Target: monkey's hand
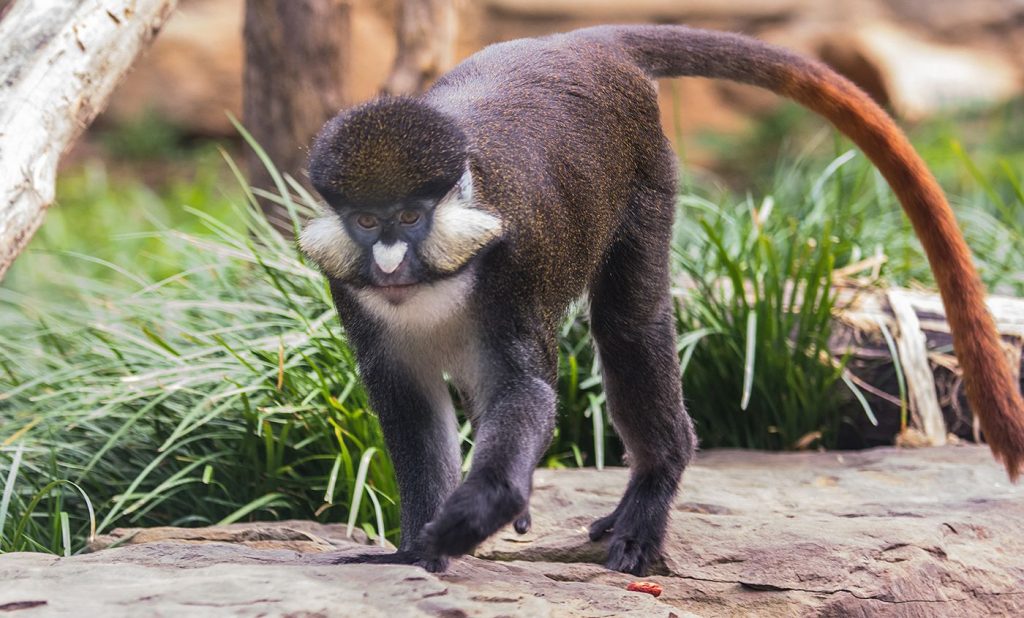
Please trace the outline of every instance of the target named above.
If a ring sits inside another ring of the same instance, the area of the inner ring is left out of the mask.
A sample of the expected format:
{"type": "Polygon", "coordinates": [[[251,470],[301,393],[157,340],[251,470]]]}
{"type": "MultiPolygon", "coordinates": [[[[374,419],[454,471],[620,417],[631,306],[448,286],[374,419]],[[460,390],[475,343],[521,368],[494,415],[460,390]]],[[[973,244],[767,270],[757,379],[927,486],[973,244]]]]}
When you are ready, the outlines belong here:
{"type": "Polygon", "coordinates": [[[446,556],[426,557],[422,552],[407,550],[401,550],[391,553],[383,553],[337,554],[332,552],[315,561],[333,564],[386,564],[419,566],[432,573],[439,573],[446,570],[450,561],[446,556]]]}
{"type": "Polygon", "coordinates": [[[526,496],[521,492],[517,491],[509,485],[492,478],[490,482],[475,482],[468,480],[453,493],[435,519],[424,527],[420,540],[430,555],[447,556],[459,556],[468,553],[484,540],[515,519],[516,530],[524,532],[529,528],[529,515],[526,509],[526,496]]]}

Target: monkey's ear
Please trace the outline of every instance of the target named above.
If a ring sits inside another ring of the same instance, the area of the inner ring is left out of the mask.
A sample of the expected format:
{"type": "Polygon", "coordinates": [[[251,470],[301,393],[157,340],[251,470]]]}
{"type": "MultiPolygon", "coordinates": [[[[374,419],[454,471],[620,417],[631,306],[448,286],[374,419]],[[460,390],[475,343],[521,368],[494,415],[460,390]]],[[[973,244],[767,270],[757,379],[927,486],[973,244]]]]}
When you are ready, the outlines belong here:
{"type": "Polygon", "coordinates": [[[468,205],[473,204],[473,177],[467,162],[462,175],[458,181],[437,203],[438,207],[443,204],[456,200],[468,205]]]}
{"type": "Polygon", "coordinates": [[[434,210],[431,230],[420,246],[420,257],[439,272],[448,273],[458,270],[484,247],[503,233],[502,220],[497,215],[475,206],[472,173],[468,168],[450,193],[440,200],[434,210]]]}
{"type": "Polygon", "coordinates": [[[456,183],[455,189],[463,201],[467,204],[473,204],[473,188],[474,182],[472,173],[467,162],[463,175],[459,178],[461,179],[456,183]]]}
{"type": "Polygon", "coordinates": [[[357,271],[357,264],[362,252],[337,216],[330,212],[307,222],[300,236],[299,245],[304,254],[320,267],[324,273],[335,278],[344,280],[357,271]]]}

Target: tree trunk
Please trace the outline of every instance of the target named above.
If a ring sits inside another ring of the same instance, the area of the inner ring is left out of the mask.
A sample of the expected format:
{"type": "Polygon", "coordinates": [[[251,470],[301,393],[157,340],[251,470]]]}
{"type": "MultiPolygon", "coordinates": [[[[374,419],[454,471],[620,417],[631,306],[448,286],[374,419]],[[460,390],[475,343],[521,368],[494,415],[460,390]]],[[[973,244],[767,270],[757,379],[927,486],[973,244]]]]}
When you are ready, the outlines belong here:
{"type": "Polygon", "coordinates": [[[54,197],[57,166],[61,156],[105,106],[116,85],[160,29],[177,4],[177,0],[18,0],[0,7],[0,152],[0,279],[39,227],[54,197]]]}
{"type": "Polygon", "coordinates": [[[397,95],[419,93],[451,66],[454,54],[454,43],[456,28],[456,14],[452,0],[400,0],[396,25],[396,34],[398,46],[396,61],[384,89],[388,93],[397,95]]]}
{"type": "MultiPolygon", "coordinates": [[[[281,172],[286,172],[305,183],[309,143],[324,123],[341,109],[345,100],[345,80],[348,58],[349,28],[349,8],[347,0],[246,0],[245,23],[244,124],[281,172]]],[[[248,152],[246,162],[251,184],[257,188],[274,189],[271,176],[253,152],[248,152]]],[[[270,222],[284,233],[291,233],[291,225],[282,209],[275,204],[263,200],[262,206],[270,222]]]]}

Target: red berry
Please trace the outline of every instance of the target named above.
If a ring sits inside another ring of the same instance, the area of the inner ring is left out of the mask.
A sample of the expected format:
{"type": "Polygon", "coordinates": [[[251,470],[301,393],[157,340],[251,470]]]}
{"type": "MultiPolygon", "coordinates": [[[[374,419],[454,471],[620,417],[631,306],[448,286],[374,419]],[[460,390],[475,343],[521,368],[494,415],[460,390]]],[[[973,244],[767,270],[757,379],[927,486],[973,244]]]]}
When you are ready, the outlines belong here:
{"type": "Polygon", "coordinates": [[[646,581],[642,581],[638,582],[632,582],[627,587],[628,591],[640,592],[652,595],[652,596],[657,597],[662,593],[662,588],[658,583],[646,581]]]}

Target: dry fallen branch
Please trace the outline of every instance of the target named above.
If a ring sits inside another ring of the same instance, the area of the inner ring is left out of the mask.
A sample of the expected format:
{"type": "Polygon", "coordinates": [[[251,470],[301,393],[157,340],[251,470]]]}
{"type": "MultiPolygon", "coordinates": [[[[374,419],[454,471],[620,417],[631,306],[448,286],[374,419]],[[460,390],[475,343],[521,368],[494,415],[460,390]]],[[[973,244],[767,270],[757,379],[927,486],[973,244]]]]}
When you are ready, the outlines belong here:
{"type": "Polygon", "coordinates": [[[14,0],[0,19],[0,192],[0,279],[42,222],[47,207],[53,202],[58,160],[106,104],[113,91],[141,51],[145,49],[176,6],[177,0],[14,0]]]}
{"type": "Polygon", "coordinates": [[[936,391],[933,372],[930,365],[926,338],[917,315],[911,302],[901,290],[889,290],[887,296],[897,327],[896,342],[906,381],[911,411],[918,426],[931,445],[938,446],[945,444],[947,431],[936,391]]]}
{"type": "MultiPolygon", "coordinates": [[[[964,436],[962,423],[968,416],[962,400],[960,369],[952,350],[950,331],[940,297],[934,293],[899,289],[867,291],[855,288],[839,288],[837,306],[842,308],[836,316],[841,327],[834,343],[834,352],[840,356],[852,350],[853,358],[872,364],[889,357],[889,351],[877,335],[879,319],[897,333],[897,345],[920,443],[943,444],[952,431],[964,436]],[[949,426],[950,419],[959,420],[960,427],[949,426]]],[[[991,296],[985,300],[1004,339],[1004,349],[1019,378],[1021,362],[1024,351],[1024,299],[991,296]]],[[[881,369],[890,373],[893,367],[889,365],[881,369]]],[[[872,378],[885,378],[877,373],[872,378]]],[[[888,396],[879,399],[889,400],[888,396]]]]}

